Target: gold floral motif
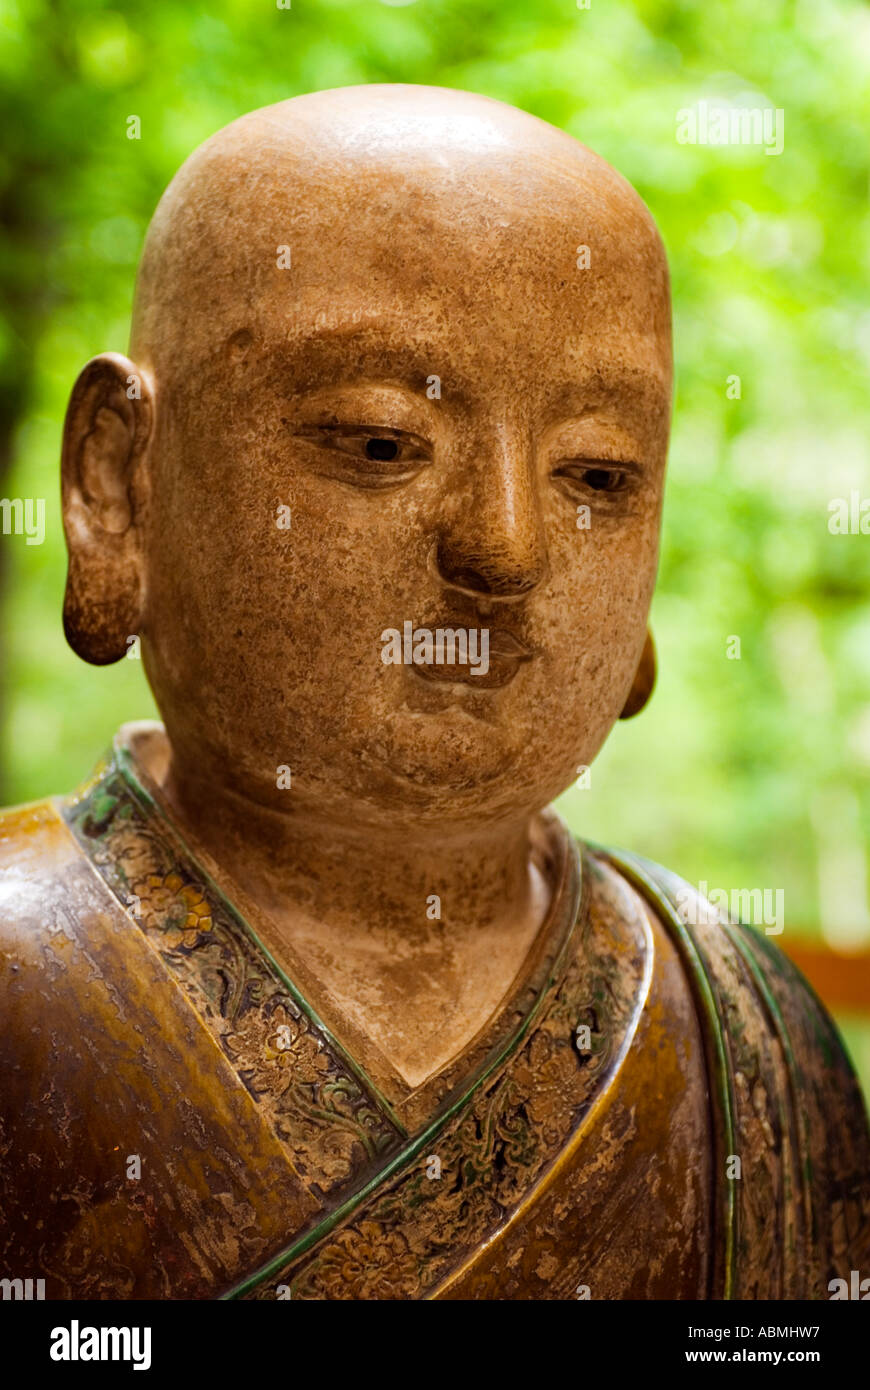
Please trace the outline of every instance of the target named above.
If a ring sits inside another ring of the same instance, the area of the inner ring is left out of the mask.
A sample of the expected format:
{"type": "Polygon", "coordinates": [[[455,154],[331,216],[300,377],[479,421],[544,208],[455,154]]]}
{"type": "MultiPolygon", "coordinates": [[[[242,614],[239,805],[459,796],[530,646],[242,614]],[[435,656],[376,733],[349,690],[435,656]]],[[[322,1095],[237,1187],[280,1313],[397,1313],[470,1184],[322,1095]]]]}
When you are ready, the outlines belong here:
{"type": "Polygon", "coordinates": [[[306,1298],[334,1298],[376,1300],[394,1300],[402,1298],[404,1289],[415,1279],[417,1262],[404,1236],[397,1229],[384,1233],[380,1225],[373,1221],[363,1221],[356,1227],[349,1227],[339,1233],[317,1266],[306,1289],[306,1298]]]}
{"type": "MultiPolygon", "coordinates": [[[[431,1153],[439,1157],[441,1178],[430,1180],[423,1162],[414,1163],[375,1196],[354,1220],[326,1239],[316,1252],[283,1269],[274,1282],[290,1282],[293,1299],[417,1299],[436,1287],[468,1253],[481,1247],[529,1191],[581,1119],[601,1082],[605,1058],[615,1054],[630,1020],[644,960],[640,950],[628,958],[620,983],[606,988],[594,942],[578,946],[562,982],[552,989],[537,1025],[517,1055],[432,1142],[431,1153]],[[591,1059],[585,1064],[573,1047],[573,1021],[582,1016],[596,1020],[591,1059]],[[390,1248],[397,1252],[389,1277],[355,1258],[359,1253],[390,1248]]],[[[247,1297],[273,1298],[274,1283],[253,1290],[247,1297]]]]}
{"type": "Polygon", "coordinates": [[[86,794],[70,801],[67,814],[72,829],[104,879],[156,947],[253,1098],[262,1106],[296,1170],[317,1175],[317,1186],[325,1194],[338,1190],[370,1167],[375,1158],[399,1146],[399,1132],[302,1009],[239,920],[208,885],[152,807],[141,804],[122,773],[111,765],[86,794]]]}
{"type": "Polygon", "coordinates": [[[180,947],[189,950],[196,946],[200,933],[211,931],[213,925],[210,907],[201,888],[182,879],[175,871],[165,875],[151,874],[133,884],[132,895],[139,900],[139,911],[146,927],[160,931],[164,947],[172,952],[180,947]]]}
{"type": "Polygon", "coordinates": [[[514,1056],[475,1092],[463,1109],[432,1140],[427,1153],[439,1157],[440,1178],[429,1178],[425,1159],[415,1160],[381,1188],[343,1227],[327,1236],[315,1250],[288,1263],[274,1279],[247,1292],[245,1298],[272,1299],[276,1282],[290,1283],[293,1299],[420,1298],[433,1290],[473,1251],[481,1248],[529,1192],[578,1126],[619,1054],[633,1017],[646,959],[646,941],[638,924],[617,934],[621,908],[612,882],[591,864],[589,874],[597,882],[595,922],[579,921],[563,974],[552,983],[529,1035],[514,1056]],[[372,1247],[398,1249],[389,1283],[347,1256],[372,1247]],[[588,1024],[591,1036],[588,1054],[579,1054],[574,1044],[576,1024],[588,1024]],[[613,972],[612,941],[621,940],[621,970],[613,972]]]}

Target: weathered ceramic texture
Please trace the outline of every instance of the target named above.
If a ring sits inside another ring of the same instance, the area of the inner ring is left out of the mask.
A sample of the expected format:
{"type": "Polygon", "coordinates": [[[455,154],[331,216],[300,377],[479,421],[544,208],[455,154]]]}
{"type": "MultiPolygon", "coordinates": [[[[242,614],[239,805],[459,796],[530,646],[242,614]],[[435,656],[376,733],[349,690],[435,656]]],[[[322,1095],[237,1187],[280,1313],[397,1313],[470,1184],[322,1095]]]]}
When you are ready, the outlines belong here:
{"type": "Polygon", "coordinates": [[[651,216],[627,182],[575,139],[519,111],[465,92],[374,86],[301,97],[241,118],[188,159],[157,208],[140,268],[129,358],[110,352],[86,364],[72,393],[63,439],[63,507],[70,562],[63,623],[74,650],[96,665],[121,659],[138,638],[164,726],[127,730],[98,774],[71,799],[12,811],[0,820],[0,963],[3,973],[0,1265],[9,1276],[46,1277],[49,1297],[460,1298],[826,1296],[827,1279],[868,1262],[867,1126],[854,1080],[826,1016],[772,947],[738,929],[681,922],[674,883],[654,865],[577,848],[547,805],[591,763],[616,720],[642,709],[656,675],[647,617],[655,576],[671,398],[670,307],[666,258],[651,216]],[[385,632],[405,626],[489,633],[487,671],[384,662],[385,632]]]}

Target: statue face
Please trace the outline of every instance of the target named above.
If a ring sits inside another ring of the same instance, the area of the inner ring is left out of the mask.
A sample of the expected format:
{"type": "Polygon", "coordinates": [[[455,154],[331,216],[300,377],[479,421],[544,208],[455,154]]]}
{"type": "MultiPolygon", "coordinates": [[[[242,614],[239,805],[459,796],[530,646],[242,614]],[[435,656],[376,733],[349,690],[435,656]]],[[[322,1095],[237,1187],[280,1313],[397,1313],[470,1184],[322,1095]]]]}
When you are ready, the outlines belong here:
{"type": "Polygon", "coordinates": [[[495,103],[439,92],[438,110],[478,103],[467,116],[430,133],[394,110],[388,128],[347,116],[315,152],[294,141],[276,158],[274,130],[240,122],[228,158],[200,154],[154,225],[170,217],[186,249],[185,288],[171,330],[141,303],[167,269],[149,249],[140,287],[140,349],[155,382],[155,429],[150,449],[151,499],[144,548],[146,592],[143,645],[148,673],[177,754],[257,801],[286,809],[289,793],[276,787],[277,767],[292,768],[294,810],[397,824],[408,811],[418,820],[457,825],[537,809],[565,788],[593,758],[623,706],[641,653],[655,573],[670,402],[670,343],[666,269],[652,221],[632,191],[601,161],[560,133],[495,103]],[[411,628],[489,631],[489,670],[385,663],[383,633],[411,628]],[[487,141],[478,106],[496,131],[487,141]]]}

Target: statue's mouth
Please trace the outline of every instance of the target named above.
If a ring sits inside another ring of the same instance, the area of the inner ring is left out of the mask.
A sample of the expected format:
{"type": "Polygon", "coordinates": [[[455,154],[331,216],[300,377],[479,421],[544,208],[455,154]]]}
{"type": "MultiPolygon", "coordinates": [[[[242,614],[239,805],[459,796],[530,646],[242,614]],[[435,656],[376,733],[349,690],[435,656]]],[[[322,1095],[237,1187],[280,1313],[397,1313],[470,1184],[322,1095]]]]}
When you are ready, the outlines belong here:
{"type": "Polygon", "coordinates": [[[476,665],[457,661],[449,661],[415,664],[413,670],[420,678],[434,683],[466,685],[472,689],[481,690],[503,688],[514,679],[522,665],[534,658],[535,652],[515,635],[503,629],[489,628],[488,633],[488,654],[486,662],[479,661],[476,665]]]}

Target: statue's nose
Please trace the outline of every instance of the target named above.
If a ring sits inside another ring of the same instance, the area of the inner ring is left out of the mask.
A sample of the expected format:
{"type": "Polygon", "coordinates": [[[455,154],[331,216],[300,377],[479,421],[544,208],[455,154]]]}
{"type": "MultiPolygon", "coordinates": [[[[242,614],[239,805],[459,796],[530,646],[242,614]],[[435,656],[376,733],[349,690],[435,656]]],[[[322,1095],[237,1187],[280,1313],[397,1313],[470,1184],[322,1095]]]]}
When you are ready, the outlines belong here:
{"type": "Polygon", "coordinates": [[[511,448],[496,464],[483,470],[450,523],[439,536],[434,558],[438,574],[446,585],[474,596],[482,595],[502,599],[519,599],[531,593],[547,575],[547,558],[530,461],[511,448]]]}
{"type": "Polygon", "coordinates": [[[454,537],[439,541],[436,553],[436,564],[439,575],[448,586],[469,594],[505,599],[525,597],[539,585],[545,573],[545,565],[536,557],[522,557],[505,549],[498,549],[493,545],[482,546],[457,544],[454,537]]]}

